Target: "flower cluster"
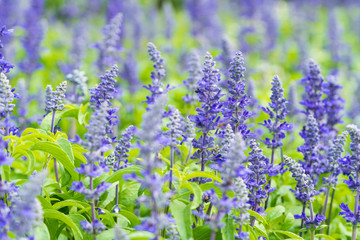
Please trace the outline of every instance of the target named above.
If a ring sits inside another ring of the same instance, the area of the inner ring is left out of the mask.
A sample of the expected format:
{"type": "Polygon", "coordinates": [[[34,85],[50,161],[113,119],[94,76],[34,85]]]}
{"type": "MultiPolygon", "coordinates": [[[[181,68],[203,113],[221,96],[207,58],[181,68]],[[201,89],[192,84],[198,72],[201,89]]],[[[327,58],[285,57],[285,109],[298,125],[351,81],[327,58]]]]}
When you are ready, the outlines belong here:
{"type": "Polygon", "coordinates": [[[198,149],[191,158],[199,159],[201,163],[201,167],[202,171],[204,170],[206,161],[210,160],[212,153],[208,150],[214,146],[214,140],[211,136],[211,131],[216,129],[220,119],[220,117],[218,117],[218,113],[221,112],[221,108],[220,99],[222,95],[221,91],[217,85],[220,80],[220,75],[219,70],[215,68],[215,62],[212,57],[210,53],[206,53],[203,72],[203,76],[202,80],[198,83],[198,87],[196,91],[201,106],[196,109],[198,115],[192,115],[188,117],[192,121],[202,134],[198,139],[193,138],[193,147],[198,149]]]}
{"type": "Polygon", "coordinates": [[[201,59],[197,52],[198,51],[192,51],[187,62],[187,67],[188,75],[189,75],[187,79],[183,81],[184,84],[188,92],[186,96],[182,99],[187,103],[192,104],[198,100],[196,95],[195,94],[196,89],[198,85],[198,82],[201,81],[202,75],[201,59]]]}
{"type": "Polygon", "coordinates": [[[107,166],[113,170],[113,171],[117,171],[133,164],[128,163],[128,157],[129,157],[128,153],[130,149],[131,143],[132,138],[135,133],[136,129],[135,127],[131,125],[122,133],[121,137],[117,142],[116,140],[117,145],[116,145],[114,153],[108,156],[106,160],[105,161],[107,166]]]}
{"type": "Polygon", "coordinates": [[[119,59],[119,46],[121,29],[123,18],[122,13],[118,13],[118,14],[114,16],[106,26],[102,30],[103,35],[104,33],[104,38],[102,42],[95,44],[95,48],[97,48],[99,52],[99,55],[97,63],[98,66],[101,71],[110,66],[116,63],[119,59]]]}
{"type": "Polygon", "coordinates": [[[350,137],[351,141],[350,145],[351,155],[343,158],[339,161],[341,169],[343,174],[348,176],[350,180],[346,180],[344,181],[349,187],[349,188],[359,193],[360,189],[360,179],[359,175],[360,169],[360,162],[359,158],[360,154],[360,131],[356,125],[351,124],[346,127],[346,129],[350,137]]]}
{"type": "Polygon", "coordinates": [[[355,213],[350,210],[348,205],[344,203],[341,203],[340,206],[339,206],[342,211],[339,212],[340,215],[344,215],[343,218],[348,222],[352,223],[354,225],[358,225],[360,222],[360,205],[355,213]]]}
{"type": "Polygon", "coordinates": [[[290,131],[292,126],[285,121],[284,121],[288,112],[286,107],[287,101],[284,95],[284,90],[281,85],[279,77],[276,74],[272,80],[272,87],[271,103],[269,103],[269,107],[262,107],[262,110],[269,115],[269,119],[264,121],[264,123],[260,123],[260,125],[265,126],[269,131],[272,135],[272,139],[267,138],[263,141],[269,148],[274,149],[282,146],[282,141],[285,137],[284,131],[290,131]]]}
{"type": "Polygon", "coordinates": [[[51,85],[47,85],[46,90],[45,105],[45,110],[47,113],[56,111],[60,111],[63,110],[64,106],[63,101],[64,100],[67,87],[67,83],[68,82],[64,81],[63,82],[58,85],[60,86],[57,86],[55,91],[53,91],[53,89],[51,85]]]}
{"type": "Polygon", "coordinates": [[[315,189],[314,183],[308,174],[306,174],[305,169],[297,162],[291,158],[286,156],[284,156],[285,163],[289,170],[292,174],[292,176],[297,182],[296,186],[294,190],[293,189],[289,190],[292,191],[295,195],[298,200],[304,203],[308,202],[313,201],[315,195],[319,194],[318,193],[315,189]]]}
{"type": "Polygon", "coordinates": [[[342,123],[341,116],[342,118],[342,110],[343,112],[345,102],[343,98],[342,99],[339,92],[343,88],[337,83],[337,79],[335,75],[331,75],[327,77],[327,81],[323,85],[323,91],[327,96],[323,100],[324,105],[326,112],[326,124],[328,129],[333,136],[337,133],[336,129],[334,128],[336,124],[342,123]]]}
{"type": "Polygon", "coordinates": [[[0,119],[6,118],[8,115],[12,113],[15,106],[16,105],[12,103],[14,100],[14,94],[9,83],[9,81],[4,73],[0,73],[0,119]]]}
{"type": "Polygon", "coordinates": [[[118,75],[118,69],[117,65],[113,65],[110,69],[105,72],[105,74],[100,77],[100,84],[93,89],[89,89],[90,95],[90,104],[91,102],[90,108],[94,111],[99,108],[102,103],[106,102],[107,106],[107,119],[106,132],[110,134],[112,133],[112,127],[117,125],[119,119],[117,115],[118,108],[113,108],[111,102],[119,91],[115,87],[116,80],[115,79],[118,75]]]}
{"type": "MultiPolygon", "coordinates": [[[[10,63],[6,61],[1,51],[0,52],[0,73],[8,73],[14,66],[10,64],[10,63]]],[[[1,40],[4,36],[11,34],[14,31],[11,29],[6,29],[6,26],[2,26],[0,29],[0,50],[4,47],[1,40]]]]}
{"type": "Polygon", "coordinates": [[[335,187],[337,183],[337,176],[341,173],[341,169],[339,167],[339,161],[341,158],[341,156],[344,151],[344,147],[348,133],[345,130],[344,132],[340,134],[340,135],[333,139],[331,147],[330,147],[326,158],[326,160],[321,162],[326,166],[323,167],[327,169],[327,171],[325,171],[330,173],[329,177],[325,177],[323,178],[323,182],[324,184],[328,184],[333,187],[335,187]]]}
{"type": "Polygon", "coordinates": [[[247,166],[249,170],[248,175],[246,179],[246,185],[250,192],[249,195],[249,203],[251,204],[252,210],[256,211],[263,214],[264,209],[261,205],[262,201],[267,198],[267,193],[276,190],[267,184],[266,175],[273,176],[277,174],[279,170],[277,167],[275,168],[269,163],[269,159],[264,155],[262,149],[259,148],[259,144],[253,139],[251,139],[249,144],[252,151],[249,153],[248,162],[249,162],[247,166]]]}
{"type": "Polygon", "coordinates": [[[24,24],[24,29],[26,30],[26,34],[23,40],[22,39],[23,46],[26,51],[26,59],[20,63],[20,68],[26,73],[31,74],[41,66],[39,62],[40,58],[40,52],[41,42],[43,38],[44,34],[43,24],[41,20],[43,14],[45,2],[44,0],[31,0],[30,5],[26,12],[26,20],[24,24]]]}
{"type": "Polygon", "coordinates": [[[34,236],[32,231],[34,227],[40,225],[43,221],[43,211],[40,202],[36,197],[41,194],[42,186],[44,182],[46,176],[46,172],[41,172],[37,173],[35,172],[30,178],[28,182],[23,185],[18,195],[12,201],[11,208],[10,226],[10,230],[14,232],[18,238],[29,236],[34,236]]]}
{"type": "Polygon", "coordinates": [[[326,219],[323,215],[319,214],[316,214],[314,218],[315,219],[312,219],[306,216],[305,212],[301,212],[303,213],[299,215],[295,214],[294,217],[296,219],[303,219],[304,221],[304,226],[309,229],[312,228],[316,228],[321,225],[322,222],[326,219]]]}
{"type": "Polygon", "coordinates": [[[303,161],[301,161],[302,166],[305,170],[307,174],[309,174],[317,182],[317,176],[326,170],[318,168],[321,166],[321,157],[318,152],[319,152],[319,142],[320,140],[318,123],[312,114],[308,114],[307,123],[299,134],[305,141],[302,146],[298,147],[298,151],[302,153],[304,157],[303,156],[303,161]]]}
{"type": "Polygon", "coordinates": [[[169,117],[169,122],[166,126],[170,129],[168,131],[163,134],[167,136],[168,136],[168,142],[167,144],[172,147],[174,147],[179,144],[180,144],[180,140],[179,139],[183,134],[183,118],[181,115],[180,111],[173,106],[169,105],[169,110],[171,113],[169,117]]]}
{"type": "Polygon", "coordinates": [[[136,92],[138,89],[140,84],[139,79],[137,75],[137,62],[134,55],[135,55],[132,51],[127,54],[126,60],[123,64],[123,69],[121,73],[121,77],[126,80],[127,80],[128,84],[128,88],[130,93],[132,94],[136,92]]]}
{"type": "Polygon", "coordinates": [[[232,126],[235,133],[240,131],[242,135],[245,139],[250,135],[250,131],[245,123],[246,119],[252,116],[252,113],[245,109],[250,103],[245,91],[246,84],[245,75],[244,59],[241,52],[237,52],[233,58],[230,64],[229,73],[229,79],[227,84],[227,88],[228,92],[227,99],[223,104],[222,109],[222,113],[224,118],[222,121],[232,126]]]}
{"type": "Polygon", "coordinates": [[[162,94],[168,91],[169,90],[169,86],[168,84],[164,90],[164,86],[163,79],[164,79],[166,75],[165,74],[166,72],[164,66],[164,60],[161,56],[161,54],[153,43],[149,42],[147,45],[148,51],[149,57],[150,55],[150,60],[154,63],[153,68],[154,66],[154,71],[151,72],[151,75],[152,83],[147,86],[143,87],[151,92],[151,96],[146,96],[147,100],[145,101],[148,105],[153,103],[157,97],[162,94]]]}
{"type": "Polygon", "coordinates": [[[87,93],[87,81],[88,79],[84,72],[77,69],[76,68],[73,72],[66,75],[66,78],[69,82],[73,84],[71,91],[71,93],[67,95],[67,100],[68,98],[71,102],[79,104],[80,103],[84,100],[84,97],[87,93]]]}
{"type": "Polygon", "coordinates": [[[116,79],[115,79],[118,75],[118,67],[117,65],[113,65],[110,69],[105,72],[105,74],[100,77],[100,84],[93,89],[89,89],[91,95],[90,99],[91,107],[94,110],[100,106],[103,102],[108,102],[109,105],[111,105],[111,100],[114,99],[115,95],[116,95],[117,91],[115,87],[116,79]]]}
{"type": "MultiPolygon", "coordinates": [[[[300,102],[300,104],[304,106],[306,115],[312,114],[319,124],[320,124],[326,113],[322,99],[324,88],[324,79],[322,75],[321,76],[321,71],[319,66],[314,60],[310,60],[308,67],[308,75],[300,81],[305,86],[305,91],[300,102]]],[[[326,130],[321,124],[319,127],[322,131],[326,130]]]]}

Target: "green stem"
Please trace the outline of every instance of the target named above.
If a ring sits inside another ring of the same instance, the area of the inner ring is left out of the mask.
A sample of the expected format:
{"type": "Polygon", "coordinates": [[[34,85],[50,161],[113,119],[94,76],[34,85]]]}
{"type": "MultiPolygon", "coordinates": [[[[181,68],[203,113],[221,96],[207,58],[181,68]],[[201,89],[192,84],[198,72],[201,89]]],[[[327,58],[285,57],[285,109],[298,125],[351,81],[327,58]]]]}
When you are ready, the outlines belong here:
{"type": "Polygon", "coordinates": [[[333,202],[335,194],[335,188],[333,188],[333,189],[330,202],[329,213],[327,223],[328,227],[327,228],[327,235],[329,235],[330,231],[330,227],[332,214],[332,210],[333,202]]]}
{"type": "MultiPolygon", "coordinates": [[[[267,198],[266,198],[264,207],[265,211],[267,209],[269,200],[270,192],[267,193],[267,198]]],[[[271,161],[271,165],[273,165],[274,161],[275,148],[273,147],[272,146],[271,161]]],[[[271,188],[271,182],[272,180],[271,175],[269,181],[268,185],[269,183],[269,188],[271,188]]]]}
{"type": "MultiPolygon", "coordinates": [[[[93,198],[91,201],[91,215],[92,225],[94,226],[95,220],[95,204],[93,198]]],[[[90,190],[92,193],[93,189],[93,177],[90,177],[90,190]]],[[[93,234],[93,239],[96,240],[96,233],[95,229],[93,226],[93,231],[92,236],[93,234]]],[[[93,170],[93,163],[90,163],[90,172],[94,171],[93,170]]]]}
{"type": "MultiPolygon", "coordinates": [[[[309,204],[310,214],[311,220],[313,223],[314,218],[314,214],[312,202],[310,200],[309,204]]],[[[315,238],[315,231],[312,227],[310,231],[311,240],[314,240],[315,238]]]]}
{"type": "MultiPolygon", "coordinates": [[[[355,200],[354,215],[355,216],[357,216],[358,212],[359,203],[360,193],[358,190],[356,196],[355,200]]],[[[352,240],[356,240],[357,238],[357,225],[353,225],[352,230],[352,240]]]]}
{"type": "Polygon", "coordinates": [[[169,189],[172,190],[173,173],[174,157],[174,148],[172,145],[170,148],[170,174],[169,185],[169,189]]]}

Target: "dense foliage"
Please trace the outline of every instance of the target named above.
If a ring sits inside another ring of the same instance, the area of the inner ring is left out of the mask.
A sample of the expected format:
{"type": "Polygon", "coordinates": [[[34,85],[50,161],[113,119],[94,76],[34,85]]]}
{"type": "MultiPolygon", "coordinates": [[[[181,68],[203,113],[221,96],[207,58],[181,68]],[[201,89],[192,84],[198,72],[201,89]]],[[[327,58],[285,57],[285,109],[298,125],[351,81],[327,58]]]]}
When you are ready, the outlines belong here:
{"type": "Polygon", "coordinates": [[[120,0],[81,0],[69,2],[58,0],[0,0],[0,239],[76,239],[125,239],[216,240],[249,239],[253,240],[302,239],[359,239],[357,228],[360,222],[360,129],[357,125],[360,118],[360,76],[356,70],[359,65],[360,4],[356,1],[206,0],[162,1],[120,0]]]}

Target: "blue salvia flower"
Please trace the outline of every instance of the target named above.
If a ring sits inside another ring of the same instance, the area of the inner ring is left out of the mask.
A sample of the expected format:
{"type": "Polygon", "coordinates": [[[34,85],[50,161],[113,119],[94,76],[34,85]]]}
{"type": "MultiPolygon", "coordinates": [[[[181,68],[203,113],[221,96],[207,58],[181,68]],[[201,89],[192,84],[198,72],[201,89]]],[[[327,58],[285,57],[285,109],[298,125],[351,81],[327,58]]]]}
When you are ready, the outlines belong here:
{"type": "Polygon", "coordinates": [[[227,86],[228,90],[227,100],[223,103],[222,112],[224,117],[223,122],[230,124],[233,128],[235,133],[240,132],[244,138],[249,137],[250,131],[245,123],[245,122],[252,114],[246,108],[250,103],[245,91],[246,83],[245,74],[244,59],[241,52],[237,52],[233,58],[231,62],[231,66],[229,70],[229,78],[227,86]]]}
{"type": "Polygon", "coordinates": [[[326,123],[327,127],[331,134],[332,135],[336,135],[337,130],[335,129],[335,125],[344,122],[341,120],[342,116],[342,111],[344,110],[345,100],[341,97],[339,92],[343,88],[337,83],[337,79],[335,75],[331,75],[327,77],[327,81],[323,85],[323,92],[327,95],[323,100],[324,106],[326,113],[326,123]]]}
{"type": "Polygon", "coordinates": [[[323,179],[323,183],[328,185],[332,187],[335,187],[337,183],[337,176],[340,174],[341,170],[339,166],[339,160],[343,157],[341,156],[344,151],[344,147],[346,140],[348,134],[347,131],[342,132],[340,135],[333,139],[332,144],[329,149],[328,152],[326,159],[323,161],[326,168],[330,175],[329,177],[324,177],[323,179]]]}
{"type": "Polygon", "coordinates": [[[348,206],[348,204],[342,203],[339,208],[344,210],[340,212],[340,215],[344,215],[343,217],[347,222],[351,222],[353,226],[352,233],[352,239],[356,239],[357,230],[357,226],[360,222],[360,209],[359,205],[360,197],[360,162],[359,158],[360,150],[360,131],[356,125],[349,125],[345,128],[349,134],[351,140],[350,147],[351,152],[351,156],[346,157],[340,161],[339,160],[340,164],[343,174],[348,176],[349,180],[344,180],[350,189],[356,193],[354,211],[351,211],[348,206]]]}
{"type": "Polygon", "coordinates": [[[222,82],[219,84],[225,89],[227,89],[227,83],[229,74],[228,70],[231,68],[231,64],[233,51],[229,40],[227,37],[223,37],[221,43],[221,48],[222,52],[220,56],[219,55],[219,59],[222,63],[222,68],[221,70],[224,76],[224,78],[222,82]]]}
{"type": "Polygon", "coordinates": [[[300,104],[305,107],[305,111],[304,111],[306,115],[312,114],[319,124],[319,128],[326,132],[326,127],[321,123],[325,116],[325,111],[324,104],[322,100],[323,92],[323,85],[324,79],[322,75],[321,76],[321,71],[319,66],[314,60],[310,60],[308,67],[308,73],[306,77],[301,80],[301,83],[305,86],[305,91],[300,102],[300,104]]]}
{"type": "Polygon", "coordinates": [[[330,6],[328,10],[328,19],[327,23],[328,29],[327,33],[328,35],[327,40],[328,38],[328,49],[330,52],[332,61],[336,62],[340,62],[341,39],[340,37],[342,34],[339,28],[338,19],[337,19],[335,7],[330,6]]]}
{"type": "Polygon", "coordinates": [[[84,99],[85,94],[87,94],[87,81],[88,79],[84,72],[77,69],[75,69],[72,71],[73,72],[66,75],[66,79],[73,84],[70,86],[71,90],[69,91],[71,91],[66,97],[72,102],[77,104],[81,103],[84,99]]]}
{"type": "Polygon", "coordinates": [[[94,110],[100,106],[103,102],[109,102],[107,103],[111,105],[111,100],[114,99],[115,95],[117,91],[115,87],[116,79],[115,79],[118,75],[118,67],[117,65],[113,65],[110,69],[105,72],[105,74],[100,77],[100,84],[93,89],[89,89],[91,95],[90,99],[91,107],[94,110]]]}
{"type": "Polygon", "coordinates": [[[133,51],[130,51],[127,55],[126,60],[123,64],[123,70],[121,74],[121,77],[125,79],[128,83],[129,92],[132,94],[134,94],[139,88],[140,84],[139,79],[137,73],[137,62],[135,58],[135,55],[133,51]]]}
{"type": "Polygon", "coordinates": [[[95,111],[92,115],[90,122],[89,121],[88,131],[85,135],[85,137],[88,141],[89,145],[89,149],[93,151],[99,151],[103,145],[106,135],[106,124],[108,123],[107,119],[109,106],[108,102],[103,102],[95,111]]]}
{"type": "Polygon", "coordinates": [[[136,129],[135,127],[131,125],[126,129],[124,133],[122,133],[121,137],[117,142],[117,146],[116,144],[114,156],[116,161],[114,163],[113,170],[116,171],[127,167],[132,164],[128,164],[128,159],[129,155],[128,154],[130,150],[131,145],[131,141],[135,133],[136,129]]]}
{"type": "Polygon", "coordinates": [[[103,28],[102,33],[104,34],[104,38],[102,42],[95,45],[99,52],[99,56],[97,62],[98,67],[102,71],[109,66],[115,64],[119,61],[120,39],[121,27],[123,18],[122,13],[119,13],[113,17],[107,25],[103,28]]]}
{"type": "Polygon", "coordinates": [[[4,25],[6,25],[12,27],[18,24],[20,16],[22,13],[18,12],[17,14],[16,10],[19,9],[19,1],[17,0],[0,0],[0,27],[4,25]]]}
{"type": "Polygon", "coordinates": [[[24,79],[20,79],[17,84],[17,91],[21,97],[18,99],[17,104],[17,112],[19,116],[23,118],[23,121],[28,121],[25,118],[28,113],[28,110],[29,104],[31,100],[29,96],[28,95],[28,88],[26,83],[24,79]]]}
{"type": "Polygon", "coordinates": [[[45,104],[45,110],[47,113],[55,111],[59,111],[63,110],[64,106],[63,101],[64,100],[67,87],[67,83],[68,82],[64,81],[63,82],[58,85],[60,86],[57,86],[55,91],[53,91],[53,89],[51,85],[47,85],[46,89],[45,104]]]}
{"type": "Polygon", "coordinates": [[[176,18],[174,12],[173,6],[171,2],[165,2],[165,3],[163,7],[165,22],[166,22],[165,29],[165,35],[167,39],[171,39],[174,33],[175,26],[175,22],[176,18]]]}
{"type": "MultiPolygon", "coordinates": [[[[223,225],[222,220],[225,215],[229,213],[233,208],[237,208],[240,211],[239,207],[247,203],[242,201],[246,200],[238,197],[240,196],[230,197],[229,195],[229,191],[239,191],[238,186],[234,184],[234,181],[239,178],[246,177],[248,172],[244,165],[247,159],[244,153],[246,149],[245,143],[240,133],[234,134],[230,125],[226,126],[226,137],[228,142],[226,151],[224,153],[224,161],[218,168],[218,170],[221,175],[223,182],[218,184],[222,194],[221,198],[217,197],[213,197],[211,201],[217,209],[216,215],[211,218],[210,225],[213,230],[220,229],[223,225]]],[[[243,214],[242,210],[239,217],[243,214]]]]}
{"type": "MultiPolygon", "coordinates": [[[[283,145],[282,141],[285,137],[285,131],[291,130],[292,126],[285,121],[284,121],[288,112],[287,107],[287,101],[284,95],[284,90],[281,85],[279,77],[276,74],[272,80],[272,94],[270,98],[272,103],[269,103],[269,107],[262,107],[262,110],[269,115],[269,119],[264,121],[264,123],[260,123],[260,125],[264,126],[268,129],[270,134],[272,135],[272,139],[266,138],[262,142],[266,144],[268,148],[271,148],[274,152],[274,149],[281,147],[283,145]]],[[[273,155],[272,157],[271,162],[273,164],[273,155]]]]}
{"type": "Polygon", "coordinates": [[[1,200],[0,201],[0,239],[8,240],[9,239],[8,236],[7,231],[8,233],[8,226],[10,223],[12,217],[10,208],[9,207],[6,203],[1,200]]]}
{"type": "Polygon", "coordinates": [[[297,182],[295,189],[291,189],[290,191],[292,191],[297,199],[303,203],[306,203],[314,200],[314,195],[315,197],[318,193],[315,189],[314,183],[311,178],[310,175],[307,174],[305,170],[301,165],[301,164],[297,162],[291,158],[286,156],[284,156],[284,160],[287,167],[288,166],[290,172],[291,172],[292,176],[297,182]]]}
{"type": "Polygon", "coordinates": [[[36,173],[30,176],[29,182],[25,183],[20,191],[18,196],[13,200],[11,206],[12,216],[10,225],[10,229],[19,239],[26,236],[33,237],[34,231],[34,227],[43,224],[43,214],[42,207],[37,197],[37,196],[41,194],[43,184],[46,177],[46,172],[39,172],[41,173],[36,173]]]}
{"type": "MultiPolygon", "coordinates": [[[[11,166],[11,164],[14,160],[15,159],[11,156],[10,156],[8,151],[7,150],[8,146],[8,142],[6,141],[0,136],[0,166],[5,165],[11,166]]],[[[1,180],[0,182],[1,184],[1,180]]]]}
{"type": "Polygon", "coordinates": [[[166,239],[173,240],[181,240],[176,224],[169,224],[166,228],[166,239]]]}
{"type": "Polygon", "coordinates": [[[288,114],[286,114],[290,117],[292,117],[296,116],[299,111],[298,106],[297,107],[298,100],[297,93],[296,84],[292,83],[289,88],[287,97],[288,101],[287,107],[288,111],[288,114]]]}
{"type": "Polygon", "coordinates": [[[220,118],[218,114],[221,110],[220,98],[222,97],[221,91],[217,85],[220,80],[220,75],[219,70],[215,68],[215,62],[212,57],[210,53],[206,53],[203,72],[203,76],[202,80],[198,83],[198,87],[196,91],[201,107],[196,109],[198,115],[192,115],[188,117],[192,121],[202,134],[198,139],[192,139],[193,147],[198,149],[192,157],[200,160],[201,166],[201,170],[204,171],[206,162],[211,159],[211,152],[208,150],[214,146],[214,140],[211,136],[211,131],[216,130],[220,118]]]}
{"type": "Polygon", "coordinates": [[[255,82],[253,80],[249,79],[247,81],[247,87],[246,92],[248,99],[249,97],[249,102],[248,106],[254,111],[256,111],[257,102],[258,102],[256,98],[256,89],[255,82]]]}
{"type": "Polygon", "coordinates": [[[292,176],[297,182],[295,189],[289,189],[294,193],[295,197],[305,205],[309,203],[310,214],[310,218],[306,216],[305,212],[302,212],[301,215],[294,215],[295,219],[302,219],[303,223],[306,228],[315,228],[320,225],[325,219],[325,217],[319,214],[314,215],[313,207],[312,206],[312,201],[314,200],[314,196],[318,194],[318,193],[315,189],[314,183],[308,174],[305,173],[305,169],[297,162],[290,157],[284,156],[285,164],[288,166],[289,170],[292,174],[292,176]]]}
{"type": "Polygon", "coordinates": [[[71,56],[71,61],[72,69],[79,69],[81,68],[83,64],[83,60],[85,59],[86,55],[87,38],[86,23],[84,22],[79,22],[73,29],[72,43],[71,56]]]}
{"type": "Polygon", "coordinates": [[[0,119],[6,118],[7,116],[13,112],[15,106],[16,105],[12,103],[14,100],[14,94],[10,84],[9,85],[9,81],[4,73],[0,73],[0,119]]]}
{"type": "Polygon", "coordinates": [[[209,44],[217,46],[220,45],[221,39],[217,36],[222,35],[222,31],[221,26],[218,15],[218,2],[214,0],[201,0],[197,1],[185,0],[185,6],[190,16],[192,29],[192,34],[197,37],[202,38],[205,44],[209,44]]]}
{"type": "Polygon", "coordinates": [[[248,211],[250,207],[249,203],[248,205],[248,201],[249,201],[247,188],[242,178],[239,177],[234,179],[234,195],[236,200],[233,208],[232,215],[233,218],[235,223],[239,226],[237,230],[238,230],[235,234],[235,239],[248,240],[249,238],[249,233],[244,231],[243,232],[242,226],[248,222],[250,218],[248,211]]]}
{"type": "Polygon", "coordinates": [[[89,89],[91,95],[90,98],[90,106],[93,111],[100,107],[101,104],[105,102],[108,104],[108,111],[106,131],[110,134],[112,133],[112,127],[117,125],[119,119],[116,113],[118,110],[118,108],[112,108],[111,105],[112,105],[111,100],[115,98],[115,95],[120,91],[115,86],[116,81],[115,79],[118,75],[118,69],[117,65],[113,65],[110,70],[107,70],[104,75],[100,77],[100,84],[93,89],[89,89]]]}
{"type": "Polygon", "coordinates": [[[102,182],[94,188],[93,183],[93,179],[102,175],[103,172],[110,171],[104,164],[100,164],[103,158],[101,155],[102,149],[105,141],[106,133],[106,126],[108,122],[107,116],[109,107],[108,102],[103,102],[94,112],[91,117],[91,121],[89,122],[88,131],[85,135],[85,137],[88,141],[88,145],[89,153],[84,154],[88,161],[88,164],[81,164],[80,168],[76,168],[75,171],[85,176],[90,178],[90,185],[88,189],[82,181],[74,181],[70,189],[86,196],[86,197],[91,203],[91,208],[92,214],[91,223],[85,220],[80,222],[82,228],[90,234],[96,235],[105,229],[105,227],[102,222],[95,218],[95,202],[111,185],[110,183],[102,182]]]}
{"type": "Polygon", "coordinates": [[[271,172],[272,165],[269,164],[269,159],[263,155],[263,151],[259,148],[259,144],[253,139],[251,139],[249,145],[250,143],[251,152],[249,153],[248,162],[249,162],[247,166],[249,170],[248,175],[246,179],[246,185],[250,192],[249,195],[249,202],[253,210],[262,214],[264,209],[261,204],[267,197],[267,193],[273,191],[267,184],[266,175],[276,175],[276,173],[272,174],[271,172]]]}
{"type": "Polygon", "coordinates": [[[321,165],[322,156],[320,156],[319,151],[320,138],[319,125],[318,123],[312,114],[310,114],[307,119],[307,123],[299,134],[304,140],[304,144],[296,149],[303,154],[303,161],[301,161],[301,166],[305,169],[306,173],[310,175],[315,182],[317,181],[317,177],[326,170],[324,169],[320,169],[321,165]]]}
{"type": "Polygon", "coordinates": [[[12,103],[14,99],[15,95],[13,92],[16,89],[11,89],[11,87],[9,83],[9,81],[4,73],[0,72],[0,123],[2,123],[2,127],[0,130],[0,135],[8,136],[10,133],[15,134],[17,133],[18,129],[10,120],[10,115],[13,111],[15,106],[16,105],[12,103]]]}
{"type": "Polygon", "coordinates": [[[196,50],[192,51],[187,61],[187,67],[188,75],[189,75],[187,79],[183,81],[184,85],[185,86],[187,90],[187,94],[183,99],[185,103],[191,104],[195,103],[198,99],[195,93],[197,87],[202,78],[202,69],[201,60],[199,55],[196,50]]]}
{"type": "Polygon", "coordinates": [[[138,230],[148,231],[156,234],[155,239],[159,238],[160,231],[166,227],[170,222],[169,216],[161,212],[162,209],[168,205],[168,200],[170,196],[170,192],[166,193],[163,192],[162,188],[166,180],[156,172],[157,168],[161,167],[162,164],[157,155],[161,148],[161,144],[158,142],[161,136],[162,122],[162,116],[166,102],[166,95],[162,95],[156,99],[154,103],[150,105],[148,111],[144,114],[142,123],[137,135],[145,143],[140,146],[140,156],[142,160],[137,162],[143,169],[141,172],[141,176],[138,176],[134,173],[127,177],[138,181],[145,188],[149,190],[150,196],[142,195],[138,200],[151,210],[151,215],[143,219],[141,225],[136,226],[135,229],[138,230]]]}
{"type": "Polygon", "coordinates": [[[40,58],[40,52],[41,42],[44,36],[44,32],[41,20],[43,15],[45,0],[31,0],[30,5],[25,14],[26,20],[24,26],[26,33],[25,37],[22,42],[24,48],[26,52],[26,58],[20,64],[21,70],[28,74],[31,74],[41,66],[39,62],[40,58]]]}
{"type": "MultiPolygon", "coordinates": [[[[3,55],[3,50],[2,50],[4,47],[2,43],[2,38],[5,36],[9,35],[14,31],[11,29],[6,29],[6,27],[5,25],[1,27],[0,31],[0,73],[8,73],[14,66],[10,64],[10,63],[6,61],[3,55]]],[[[1,26],[1,22],[0,25],[1,26]]]]}
{"type": "Polygon", "coordinates": [[[148,51],[149,57],[150,55],[150,60],[154,63],[153,68],[154,66],[154,71],[151,72],[151,75],[152,83],[147,86],[143,87],[151,92],[151,96],[146,96],[147,100],[145,101],[148,105],[153,103],[158,96],[169,90],[169,86],[168,84],[164,90],[164,85],[163,80],[165,77],[166,72],[164,66],[164,60],[161,56],[161,54],[153,43],[149,42],[147,45],[148,51]]]}
{"type": "Polygon", "coordinates": [[[176,145],[180,144],[180,142],[179,138],[182,136],[183,132],[183,122],[184,120],[182,116],[181,115],[180,111],[173,106],[170,105],[169,108],[170,112],[171,110],[171,114],[169,117],[169,122],[166,126],[170,129],[168,131],[163,134],[167,136],[168,136],[168,145],[172,147],[176,147],[176,145]]]}

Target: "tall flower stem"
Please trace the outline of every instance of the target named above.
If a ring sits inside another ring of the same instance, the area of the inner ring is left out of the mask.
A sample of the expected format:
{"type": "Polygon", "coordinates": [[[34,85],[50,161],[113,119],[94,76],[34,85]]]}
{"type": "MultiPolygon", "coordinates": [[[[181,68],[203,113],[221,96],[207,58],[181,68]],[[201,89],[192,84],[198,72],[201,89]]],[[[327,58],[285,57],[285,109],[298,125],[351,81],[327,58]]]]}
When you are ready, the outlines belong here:
{"type": "Polygon", "coordinates": [[[172,188],[173,172],[174,158],[174,148],[172,145],[170,148],[170,172],[169,187],[170,191],[172,188]]]}
{"type": "MultiPolygon", "coordinates": [[[[276,148],[272,147],[271,160],[271,165],[273,165],[274,161],[275,149],[276,148]]],[[[270,192],[269,193],[268,191],[267,196],[264,207],[265,211],[267,209],[269,200],[270,192]]],[[[269,181],[268,185],[269,183],[269,188],[271,188],[271,184],[272,178],[270,177],[269,181]]]]}
{"type": "MultiPolygon", "coordinates": [[[[313,223],[314,218],[314,214],[312,202],[310,200],[309,205],[309,207],[311,220],[313,223]]],[[[310,231],[311,240],[314,240],[315,238],[315,229],[314,231],[313,226],[310,231]]]]}
{"type": "MultiPolygon", "coordinates": [[[[96,234],[94,226],[95,220],[95,206],[94,199],[92,199],[91,202],[91,218],[93,226],[93,239],[96,240],[96,234]]],[[[92,193],[93,189],[93,177],[90,176],[90,190],[92,193]]],[[[93,172],[93,165],[91,162],[90,167],[90,172],[93,172]]]]}
{"type": "Polygon", "coordinates": [[[118,201],[119,189],[119,184],[116,185],[115,194],[115,205],[118,205],[118,201]]]}
{"type": "MultiPolygon", "coordinates": [[[[354,216],[357,216],[358,212],[359,203],[360,193],[358,190],[356,196],[355,201],[354,216]]],[[[357,238],[357,225],[353,224],[352,231],[352,240],[356,240],[357,238]]],[[[359,174],[357,177],[358,178],[359,174]]],[[[358,181],[358,179],[356,180],[358,181]]]]}
{"type": "Polygon", "coordinates": [[[327,235],[329,235],[330,231],[331,218],[332,214],[332,210],[333,202],[335,194],[335,188],[333,188],[333,189],[330,202],[329,211],[328,219],[327,224],[328,225],[327,230],[327,235]]]}
{"type": "MultiPolygon", "coordinates": [[[[59,184],[59,179],[58,168],[56,159],[54,157],[54,168],[56,179],[56,180],[59,184]]],[[[56,112],[54,109],[52,112],[51,130],[51,133],[54,133],[55,117],[56,112]]]]}
{"type": "MultiPolygon", "coordinates": [[[[301,230],[304,226],[304,219],[302,219],[301,222],[300,228],[301,230]]],[[[303,207],[302,212],[305,212],[306,205],[307,204],[303,203],[303,207]]],[[[301,231],[299,235],[300,235],[301,238],[303,233],[302,231],[301,231]]]]}

